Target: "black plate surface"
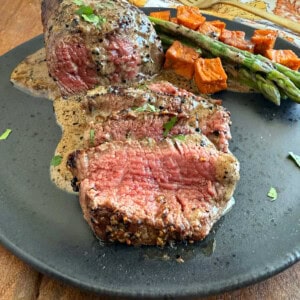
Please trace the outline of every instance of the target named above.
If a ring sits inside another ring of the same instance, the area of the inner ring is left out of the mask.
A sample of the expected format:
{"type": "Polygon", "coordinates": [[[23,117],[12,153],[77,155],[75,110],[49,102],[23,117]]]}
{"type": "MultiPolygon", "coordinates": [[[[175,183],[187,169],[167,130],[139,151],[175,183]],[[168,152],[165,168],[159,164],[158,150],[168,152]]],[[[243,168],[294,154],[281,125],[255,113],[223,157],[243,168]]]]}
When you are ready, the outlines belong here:
{"type": "MultiPolygon", "coordinates": [[[[300,192],[300,169],[287,157],[289,150],[300,154],[300,106],[287,100],[280,107],[276,107],[258,95],[224,92],[216,95],[224,100],[224,105],[232,112],[232,136],[231,149],[241,162],[241,179],[235,193],[236,204],[231,212],[220,221],[215,230],[204,242],[193,245],[180,245],[174,248],[159,249],[154,247],[129,247],[122,245],[100,245],[83,219],[77,198],[58,189],[49,180],[49,164],[61,134],[53,113],[51,101],[32,97],[14,88],[9,81],[12,69],[27,56],[44,45],[40,36],[16,48],[0,58],[0,105],[1,109],[0,132],[9,127],[13,130],[9,138],[0,142],[0,242],[15,254],[42,272],[83,288],[104,294],[113,295],[158,297],[163,296],[195,296],[211,294],[243,286],[271,276],[296,262],[300,256],[300,192]],[[267,192],[271,186],[277,187],[278,199],[273,202],[268,201],[267,192]],[[178,254],[186,261],[180,264],[175,260],[178,254]],[[214,243],[215,252],[209,252],[214,243]]],[[[227,20],[229,29],[241,29],[251,35],[253,29],[227,20]]],[[[299,50],[279,38],[276,47],[293,49],[299,55],[299,50]]]]}

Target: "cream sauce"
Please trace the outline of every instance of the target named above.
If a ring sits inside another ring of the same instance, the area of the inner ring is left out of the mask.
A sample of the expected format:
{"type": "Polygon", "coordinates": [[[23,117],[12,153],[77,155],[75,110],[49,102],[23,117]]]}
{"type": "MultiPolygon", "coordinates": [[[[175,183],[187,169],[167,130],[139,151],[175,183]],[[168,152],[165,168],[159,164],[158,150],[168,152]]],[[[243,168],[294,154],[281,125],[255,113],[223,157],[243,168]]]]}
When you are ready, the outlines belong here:
{"type": "MultiPolygon", "coordinates": [[[[45,57],[45,49],[43,48],[28,57],[16,67],[11,76],[11,80],[16,87],[34,96],[46,98],[52,100],[57,122],[62,131],[62,137],[58,144],[54,155],[58,155],[62,156],[62,161],[60,165],[55,167],[50,166],[50,176],[52,181],[60,188],[68,192],[72,192],[72,188],[70,182],[73,176],[66,166],[68,155],[77,149],[84,148],[83,139],[83,135],[88,122],[87,116],[83,110],[80,103],[76,97],[71,97],[67,99],[63,99],[56,84],[48,74],[48,70],[45,57]]],[[[154,77],[153,81],[167,80],[173,84],[197,94],[197,89],[193,81],[190,81],[178,76],[173,72],[164,70],[161,74],[154,77]]],[[[249,89],[238,84],[236,80],[228,80],[228,89],[237,92],[249,92],[249,89]]]]}

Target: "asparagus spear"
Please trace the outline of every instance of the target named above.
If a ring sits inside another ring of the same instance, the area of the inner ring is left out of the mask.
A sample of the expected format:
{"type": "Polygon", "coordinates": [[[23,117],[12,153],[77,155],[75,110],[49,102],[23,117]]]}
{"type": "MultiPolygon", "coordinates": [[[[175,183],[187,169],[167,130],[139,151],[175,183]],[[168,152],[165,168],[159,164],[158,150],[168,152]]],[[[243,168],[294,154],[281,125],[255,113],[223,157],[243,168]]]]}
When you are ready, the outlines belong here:
{"type": "Polygon", "coordinates": [[[253,88],[258,91],[262,93],[265,97],[266,98],[274,103],[279,106],[280,105],[280,101],[281,95],[278,89],[271,80],[266,79],[262,76],[260,74],[254,73],[249,72],[246,68],[242,68],[238,71],[237,76],[237,80],[242,83],[253,88]]]}
{"type": "MultiPolygon", "coordinates": [[[[279,106],[280,104],[280,93],[278,89],[274,83],[268,79],[264,79],[261,75],[253,73],[244,68],[241,68],[233,74],[230,70],[228,75],[239,81],[240,83],[250,87],[260,92],[269,100],[279,106]]],[[[161,32],[159,35],[164,46],[168,47],[173,44],[176,39],[169,36],[161,32]]],[[[211,57],[212,55],[207,50],[203,50],[199,48],[192,43],[185,41],[180,41],[187,46],[197,49],[197,52],[201,53],[205,57],[211,57]]],[[[225,67],[227,70],[226,66],[225,67]]]]}
{"type": "Polygon", "coordinates": [[[240,50],[236,48],[227,45],[221,42],[213,40],[207,36],[195,31],[174,23],[155,18],[149,17],[150,21],[154,23],[156,29],[160,31],[178,36],[178,35],[187,38],[201,48],[211,52],[214,56],[218,56],[238,64],[247,68],[253,72],[260,72],[266,74],[266,79],[273,81],[294,101],[300,103],[300,91],[292,81],[287,76],[276,69],[272,62],[266,59],[260,59],[260,57],[249,52],[240,50]]]}

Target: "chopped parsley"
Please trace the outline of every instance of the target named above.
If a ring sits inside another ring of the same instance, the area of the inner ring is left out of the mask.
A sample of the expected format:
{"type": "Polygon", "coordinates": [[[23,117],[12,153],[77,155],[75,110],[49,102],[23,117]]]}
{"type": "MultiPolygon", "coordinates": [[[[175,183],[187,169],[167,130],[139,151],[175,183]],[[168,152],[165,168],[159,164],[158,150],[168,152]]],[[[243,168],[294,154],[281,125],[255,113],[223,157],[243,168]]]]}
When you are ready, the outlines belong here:
{"type": "Polygon", "coordinates": [[[274,201],[276,200],[278,195],[277,196],[277,192],[275,188],[273,187],[271,187],[267,195],[270,199],[270,201],[274,201]]]}
{"type": "Polygon", "coordinates": [[[55,167],[61,164],[62,160],[62,156],[60,155],[55,155],[52,159],[50,165],[55,167]]]}
{"type": "Polygon", "coordinates": [[[81,0],[74,0],[73,3],[79,6],[79,9],[74,12],[87,22],[92,24],[98,27],[101,27],[102,24],[106,22],[106,18],[95,14],[94,11],[94,9],[90,6],[84,5],[84,2],[81,0]]]}
{"type": "Polygon", "coordinates": [[[6,129],[0,136],[0,140],[6,140],[12,131],[11,129],[6,129]]]}
{"type": "Polygon", "coordinates": [[[296,164],[300,169],[300,155],[297,155],[292,152],[289,152],[289,157],[292,158],[292,159],[296,164]]]}
{"type": "Polygon", "coordinates": [[[94,145],[95,134],[95,130],[93,129],[91,129],[90,132],[90,144],[93,145],[94,145]]]}
{"type": "Polygon", "coordinates": [[[159,112],[160,110],[155,107],[155,106],[148,103],[144,104],[143,106],[135,108],[133,108],[133,111],[138,112],[159,112]]]}
{"type": "Polygon", "coordinates": [[[178,120],[179,119],[175,116],[173,116],[168,122],[163,125],[164,131],[163,133],[164,137],[168,137],[167,136],[171,130],[175,125],[178,120]]]}

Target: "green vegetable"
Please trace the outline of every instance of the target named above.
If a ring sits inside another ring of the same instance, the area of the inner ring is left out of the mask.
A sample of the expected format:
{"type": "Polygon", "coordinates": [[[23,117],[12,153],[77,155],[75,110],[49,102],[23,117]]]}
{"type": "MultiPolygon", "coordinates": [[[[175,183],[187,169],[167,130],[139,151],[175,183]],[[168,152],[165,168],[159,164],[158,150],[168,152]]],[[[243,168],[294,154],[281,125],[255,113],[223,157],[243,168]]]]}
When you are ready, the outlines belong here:
{"type": "Polygon", "coordinates": [[[0,136],[0,140],[6,140],[12,131],[11,129],[6,129],[0,136]]]}
{"type": "Polygon", "coordinates": [[[289,152],[289,157],[293,159],[297,166],[300,168],[300,155],[297,155],[292,152],[289,152]]]}
{"type": "Polygon", "coordinates": [[[55,155],[52,159],[50,165],[55,167],[61,164],[62,160],[62,156],[60,155],[55,155]]]}
{"type": "Polygon", "coordinates": [[[133,108],[132,110],[136,112],[159,112],[160,110],[153,105],[152,105],[148,103],[145,104],[141,107],[133,108]]]}
{"type": "Polygon", "coordinates": [[[93,145],[94,145],[95,134],[95,130],[93,129],[91,129],[90,132],[90,144],[93,145]]]}
{"type": "Polygon", "coordinates": [[[171,118],[168,122],[163,125],[164,131],[163,133],[164,137],[168,137],[167,136],[172,128],[173,128],[178,120],[179,119],[175,116],[171,118]]]}
{"type": "Polygon", "coordinates": [[[267,195],[270,199],[270,201],[275,201],[277,198],[277,192],[275,188],[273,187],[271,187],[267,195]]]}
{"type": "MultiPolygon", "coordinates": [[[[154,24],[155,28],[159,34],[164,33],[165,35],[172,36],[179,41],[182,37],[186,43],[187,39],[191,43],[205,51],[210,53],[214,56],[219,57],[231,63],[233,63],[243,67],[253,73],[259,72],[259,73],[265,81],[259,88],[265,91],[264,95],[268,98],[270,91],[274,93],[274,88],[272,88],[268,91],[269,87],[265,86],[271,82],[279,90],[280,94],[285,94],[292,100],[300,104],[300,91],[297,87],[300,82],[300,77],[299,73],[291,70],[288,71],[286,67],[274,63],[268,59],[259,55],[255,55],[247,51],[244,51],[214,40],[207,36],[198,32],[177,24],[163,20],[151,17],[148,18],[154,24]]],[[[269,100],[274,102],[274,98],[269,100]]],[[[275,102],[279,102],[276,99],[275,102]]]]}

